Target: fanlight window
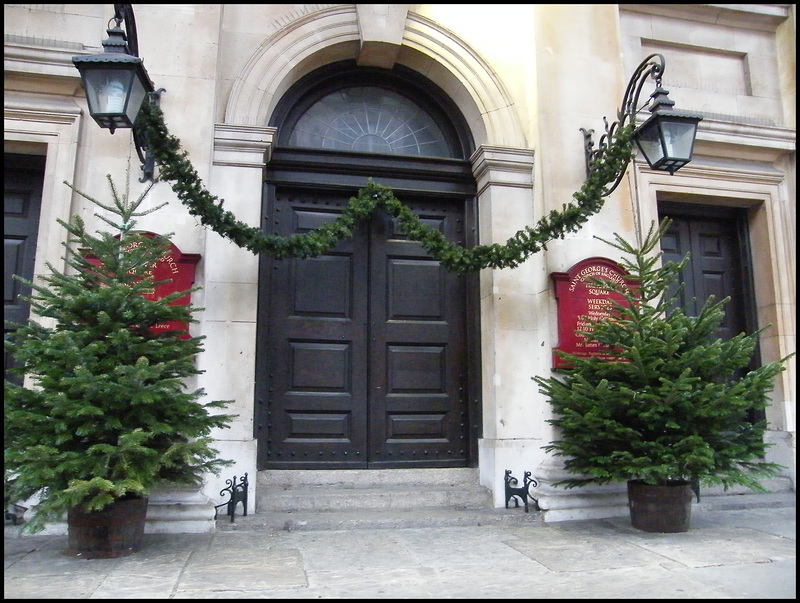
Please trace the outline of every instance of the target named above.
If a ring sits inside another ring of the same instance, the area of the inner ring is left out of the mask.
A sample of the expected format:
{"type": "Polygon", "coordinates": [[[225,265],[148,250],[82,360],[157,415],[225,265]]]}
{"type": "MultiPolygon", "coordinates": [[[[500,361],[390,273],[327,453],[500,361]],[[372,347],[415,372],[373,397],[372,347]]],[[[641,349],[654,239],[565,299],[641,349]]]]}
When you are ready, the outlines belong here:
{"type": "Polygon", "coordinates": [[[305,111],[296,123],[289,138],[289,146],[386,154],[438,157],[455,157],[442,131],[431,116],[419,106],[407,98],[393,91],[377,87],[350,87],[328,94],[305,111]]]}

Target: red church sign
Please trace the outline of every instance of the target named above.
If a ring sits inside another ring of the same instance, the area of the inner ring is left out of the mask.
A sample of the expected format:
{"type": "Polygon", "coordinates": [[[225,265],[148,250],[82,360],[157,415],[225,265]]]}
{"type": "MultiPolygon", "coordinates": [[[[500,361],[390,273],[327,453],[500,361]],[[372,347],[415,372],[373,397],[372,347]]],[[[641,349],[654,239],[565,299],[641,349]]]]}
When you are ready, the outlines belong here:
{"type": "MultiPolygon", "coordinates": [[[[182,253],[174,244],[170,243],[169,251],[157,260],[152,269],[151,273],[156,284],[152,292],[144,295],[145,299],[158,300],[178,291],[187,291],[186,295],[174,301],[170,305],[189,305],[191,295],[188,291],[192,286],[195,280],[195,268],[201,256],[197,254],[182,253]]],[[[187,333],[182,338],[189,338],[189,325],[181,321],[165,321],[152,326],[149,330],[157,332],[166,332],[176,330],[182,330],[187,333]]],[[[151,232],[143,231],[139,234],[153,238],[157,235],[151,232]]],[[[99,260],[90,256],[88,260],[95,265],[99,265],[99,260]]]]}
{"type": "Polygon", "coordinates": [[[610,315],[610,310],[613,306],[613,300],[620,302],[625,301],[621,295],[596,286],[590,279],[596,278],[621,283],[626,283],[626,273],[622,267],[610,259],[599,257],[592,257],[577,263],[567,273],[550,273],[554,282],[558,313],[558,328],[559,344],[553,351],[553,369],[571,368],[569,364],[556,353],[560,350],[580,357],[596,356],[602,358],[609,358],[608,349],[598,342],[589,340],[586,336],[576,331],[591,332],[592,328],[587,319],[598,320],[610,315]]]}

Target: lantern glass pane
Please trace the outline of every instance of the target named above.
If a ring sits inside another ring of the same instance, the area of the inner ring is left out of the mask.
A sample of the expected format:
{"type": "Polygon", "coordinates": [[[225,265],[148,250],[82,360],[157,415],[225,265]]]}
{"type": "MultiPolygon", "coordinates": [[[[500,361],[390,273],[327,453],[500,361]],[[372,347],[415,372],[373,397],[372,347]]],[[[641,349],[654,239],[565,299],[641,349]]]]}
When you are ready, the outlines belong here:
{"type": "Polygon", "coordinates": [[[670,120],[663,123],[665,147],[666,155],[671,158],[690,159],[692,154],[695,137],[696,124],[691,122],[683,121],[674,121],[670,120]]]}
{"type": "Polygon", "coordinates": [[[147,94],[147,90],[138,76],[133,79],[131,93],[129,96],[128,104],[126,108],[126,113],[131,123],[135,122],[137,116],[144,100],[147,94]]]}
{"type": "Polygon", "coordinates": [[[92,114],[124,114],[128,94],[134,74],[129,70],[103,68],[105,69],[87,69],[85,73],[85,80],[87,99],[92,114]]]}
{"type": "Polygon", "coordinates": [[[637,132],[636,142],[651,167],[664,157],[664,151],[657,121],[653,120],[637,132]]]}
{"type": "Polygon", "coordinates": [[[137,116],[148,90],[146,83],[142,81],[141,76],[135,69],[118,69],[103,67],[104,68],[86,69],[83,76],[85,90],[90,112],[95,121],[103,128],[131,128],[137,116]]]}

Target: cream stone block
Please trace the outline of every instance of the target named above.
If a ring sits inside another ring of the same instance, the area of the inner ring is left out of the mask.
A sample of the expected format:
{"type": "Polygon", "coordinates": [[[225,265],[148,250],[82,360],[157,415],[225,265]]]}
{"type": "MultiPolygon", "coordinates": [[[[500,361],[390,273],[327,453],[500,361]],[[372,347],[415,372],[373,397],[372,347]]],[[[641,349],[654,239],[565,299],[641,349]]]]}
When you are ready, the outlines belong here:
{"type": "Polygon", "coordinates": [[[672,88],[670,92],[670,98],[676,102],[676,108],[701,113],[706,119],[722,117],[729,121],[731,116],[736,115],[739,109],[738,97],[706,90],[697,90],[690,88],[672,88]]]}
{"type": "Polygon", "coordinates": [[[537,360],[540,354],[546,353],[541,346],[537,344],[535,333],[509,330],[498,330],[495,339],[495,373],[493,382],[497,407],[496,416],[496,437],[503,438],[532,437],[532,430],[539,429],[529,418],[532,411],[541,401],[537,386],[531,378],[535,373],[537,360]]]}
{"type": "Polygon", "coordinates": [[[258,289],[257,283],[251,283],[231,281],[220,282],[211,280],[203,289],[204,295],[202,299],[198,301],[198,305],[205,308],[202,319],[206,322],[232,322],[255,323],[257,319],[258,289]]]}
{"type": "Polygon", "coordinates": [[[198,368],[204,373],[198,377],[198,385],[204,389],[209,400],[233,400],[223,412],[238,415],[229,428],[219,431],[218,437],[229,439],[247,439],[252,437],[252,425],[254,408],[255,332],[255,325],[251,323],[210,322],[203,324],[206,337],[204,341],[205,352],[201,354],[198,360],[198,368]]]}
{"type": "MultiPolygon", "coordinates": [[[[548,277],[544,260],[544,250],[530,255],[524,262],[514,268],[492,270],[492,293],[497,294],[535,295],[547,287],[548,277]]],[[[521,230],[526,225],[520,225],[521,230]]]]}
{"type": "Polygon", "coordinates": [[[780,125],[785,123],[783,108],[779,100],[764,98],[758,98],[751,96],[739,96],[737,99],[737,110],[739,115],[747,116],[748,120],[767,125],[780,125]]]}
{"type": "Polygon", "coordinates": [[[776,53],[776,35],[780,28],[779,27],[772,31],[759,31],[743,29],[736,31],[735,36],[735,44],[734,48],[738,51],[751,55],[774,56],[776,53]]]}
{"type": "Polygon", "coordinates": [[[664,19],[657,21],[655,27],[657,36],[667,34],[669,41],[691,46],[718,49],[736,49],[737,29],[733,27],[727,27],[681,20],[664,19]]]}
{"type": "Polygon", "coordinates": [[[114,16],[112,5],[100,4],[48,4],[44,5],[4,4],[4,24],[14,23],[14,34],[40,40],[63,40],[78,41],[97,48],[97,52],[102,52],[101,41],[107,37],[106,31],[109,19],[114,16]]]}
{"type": "MultiPolygon", "coordinates": [[[[230,38],[239,38],[250,35],[262,39],[280,29],[286,23],[294,21],[307,14],[319,10],[319,5],[285,4],[266,4],[259,6],[259,18],[255,20],[252,6],[245,4],[224,4],[221,11],[221,22],[224,33],[223,40],[230,38]]],[[[251,40],[246,40],[246,46],[251,48],[255,46],[251,40]]],[[[231,39],[232,43],[240,41],[231,39]]]]}
{"type": "MultiPolygon", "coordinates": [[[[657,45],[643,47],[648,53],[659,52],[665,56],[664,86],[672,92],[681,88],[691,88],[729,94],[748,94],[752,87],[749,71],[749,62],[746,56],[706,50],[680,50],[669,47],[663,48],[657,45]]],[[[650,88],[645,92],[652,92],[650,88]]]]}
{"type": "Polygon", "coordinates": [[[217,282],[224,283],[234,282],[239,283],[258,283],[258,268],[259,256],[245,249],[239,247],[231,241],[210,230],[207,234],[205,253],[205,274],[207,283],[217,282]]]}
{"type": "MultiPolygon", "coordinates": [[[[557,54],[574,57],[592,57],[599,62],[619,60],[618,36],[608,34],[618,30],[618,11],[617,6],[606,4],[581,5],[582,10],[576,11],[572,5],[544,4],[534,4],[534,27],[537,46],[543,54],[557,54]]],[[[585,83],[592,80],[581,80],[585,83]]]]}
{"type": "MultiPolygon", "coordinates": [[[[540,101],[541,112],[547,116],[548,120],[540,125],[543,129],[543,135],[548,144],[558,144],[558,138],[546,136],[546,132],[561,126],[568,116],[581,122],[571,124],[576,131],[581,127],[594,129],[602,133],[604,115],[612,122],[616,117],[616,111],[622,101],[625,83],[631,74],[626,75],[624,81],[619,63],[615,60],[601,61],[591,54],[579,57],[543,54],[537,65],[538,77],[545,89],[540,101]],[[564,72],[569,72],[572,77],[566,78],[562,77],[564,72]],[[591,94],[586,93],[586,86],[591,87],[591,94]]],[[[579,145],[582,139],[578,130],[576,135],[579,145]]]]}
{"type": "Polygon", "coordinates": [[[164,120],[169,132],[180,140],[182,150],[187,152],[189,159],[203,182],[204,186],[208,187],[211,164],[211,141],[214,135],[213,108],[215,85],[213,80],[188,79],[172,74],[152,76],[155,87],[165,89],[161,96],[160,107],[164,115],[164,120]]]}
{"type": "Polygon", "coordinates": [[[238,220],[253,228],[258,228],[261,220],[262,194],[263,180],[261,168],[222,167],[215,166],[213,172],[213,193],[218,199],[223,201],[223,208],[233,212],[238,220]]]}
{"type": "Polygon", "coordinates": [[[764,97],[776,100],[780,100],[780,81],[776,56],[774,54],[766,55],[753,54],[747,55],[747,64],[750,87],[750,95],[757,97],[764,97]]]}
{"type": "Polygon", "coordinates": [[[171,486],[157,489],[151,492],[148,502],[145,529],[145,534],[213,533],[216,528],[214,521],[214,509],[209,497],[202,494],[196,486],[171,486]]]}
{"type": "Polygon", "coordinates": [[[525,75],[531,71],[535,55],[534,38],[527,33],[533,20],[533,5],[496,5],[493,10],[483,13],[480,19],[476,19],[473,10],[459,10],[457,5],[437,5],[432,9],[431,5],[419,8],[426,16],[463,40],[469,40],[469,45],[489,63],[507,87],[518,111],[521,107],[528,81],[525,75]]]}
{"type": "MultiPolygon", "coordinates": [[[[139,53],[151,78],[158,88],[161,77],[179,77],[195,84],[201,79],[214,80],[217,69],[219,26],[221,4],[139,4],[134,7],[139,41],[139,53]]],[[[191,107],[197,100],[187,102],[184,107],[191,107]]]]}
{"type": "Polygon", "coordinates": [[[481,303],[481,335],[479,344],[481,349],[481,382],[482,392],[481,396],[483,431],[485,437],[495,437],[497,428],[497,406],[498,402],[496,385],[497,379],[497,364],[496,347],[497,331],[494,326],[494,298],[489,298],[481,303]]]}
{"type": "Polygon", "coordinates": [[[653,39],[653,16],[637,12],[629,12],[625,7],[621,7],[619,12],[620,24],[623,38],[638,39],[653,39]]]}
{"type": "Polygon", "coordinates": [[[533,223],[533,215],[531,198],[530,194],[519,195],[515,194],[508,194],[500,195],[494,192],[492,201],[491,226],[491,232],[492,242],[503,244],[526,225],[533,223]]]}
{"type": "Polygon", "coordinates": [[[496,307],[495,325],[499,329],[524,330],[529,330],[535,328],[538,324],[538,319],[533,308],[532,296],[509,293],[498,295],[496,307]]]}

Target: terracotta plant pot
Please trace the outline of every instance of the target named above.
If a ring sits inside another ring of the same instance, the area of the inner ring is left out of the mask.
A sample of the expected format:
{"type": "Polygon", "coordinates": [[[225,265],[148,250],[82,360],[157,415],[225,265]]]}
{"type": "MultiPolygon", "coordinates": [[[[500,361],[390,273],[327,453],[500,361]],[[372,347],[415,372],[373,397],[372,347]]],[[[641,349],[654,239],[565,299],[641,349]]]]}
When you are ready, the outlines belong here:
{"type": "Polygon", "coordinates": [[[627,481],[630,513],[633,527],[646,532],[654,532],[671,533],[688,531],[691,517],[692,491],[690,481],[679,481],[665,485],[652,485],[636,480],[627,481]]]}
{"type": "Polygon", "coordinates": [[[141,548],[143,538],[148,498],[132,497],[119,500],[98,511],[85,512],[79,507],[71,508],[68,513],[68,553],[88,559],[121,557],[129,555],[141,548]]]}

